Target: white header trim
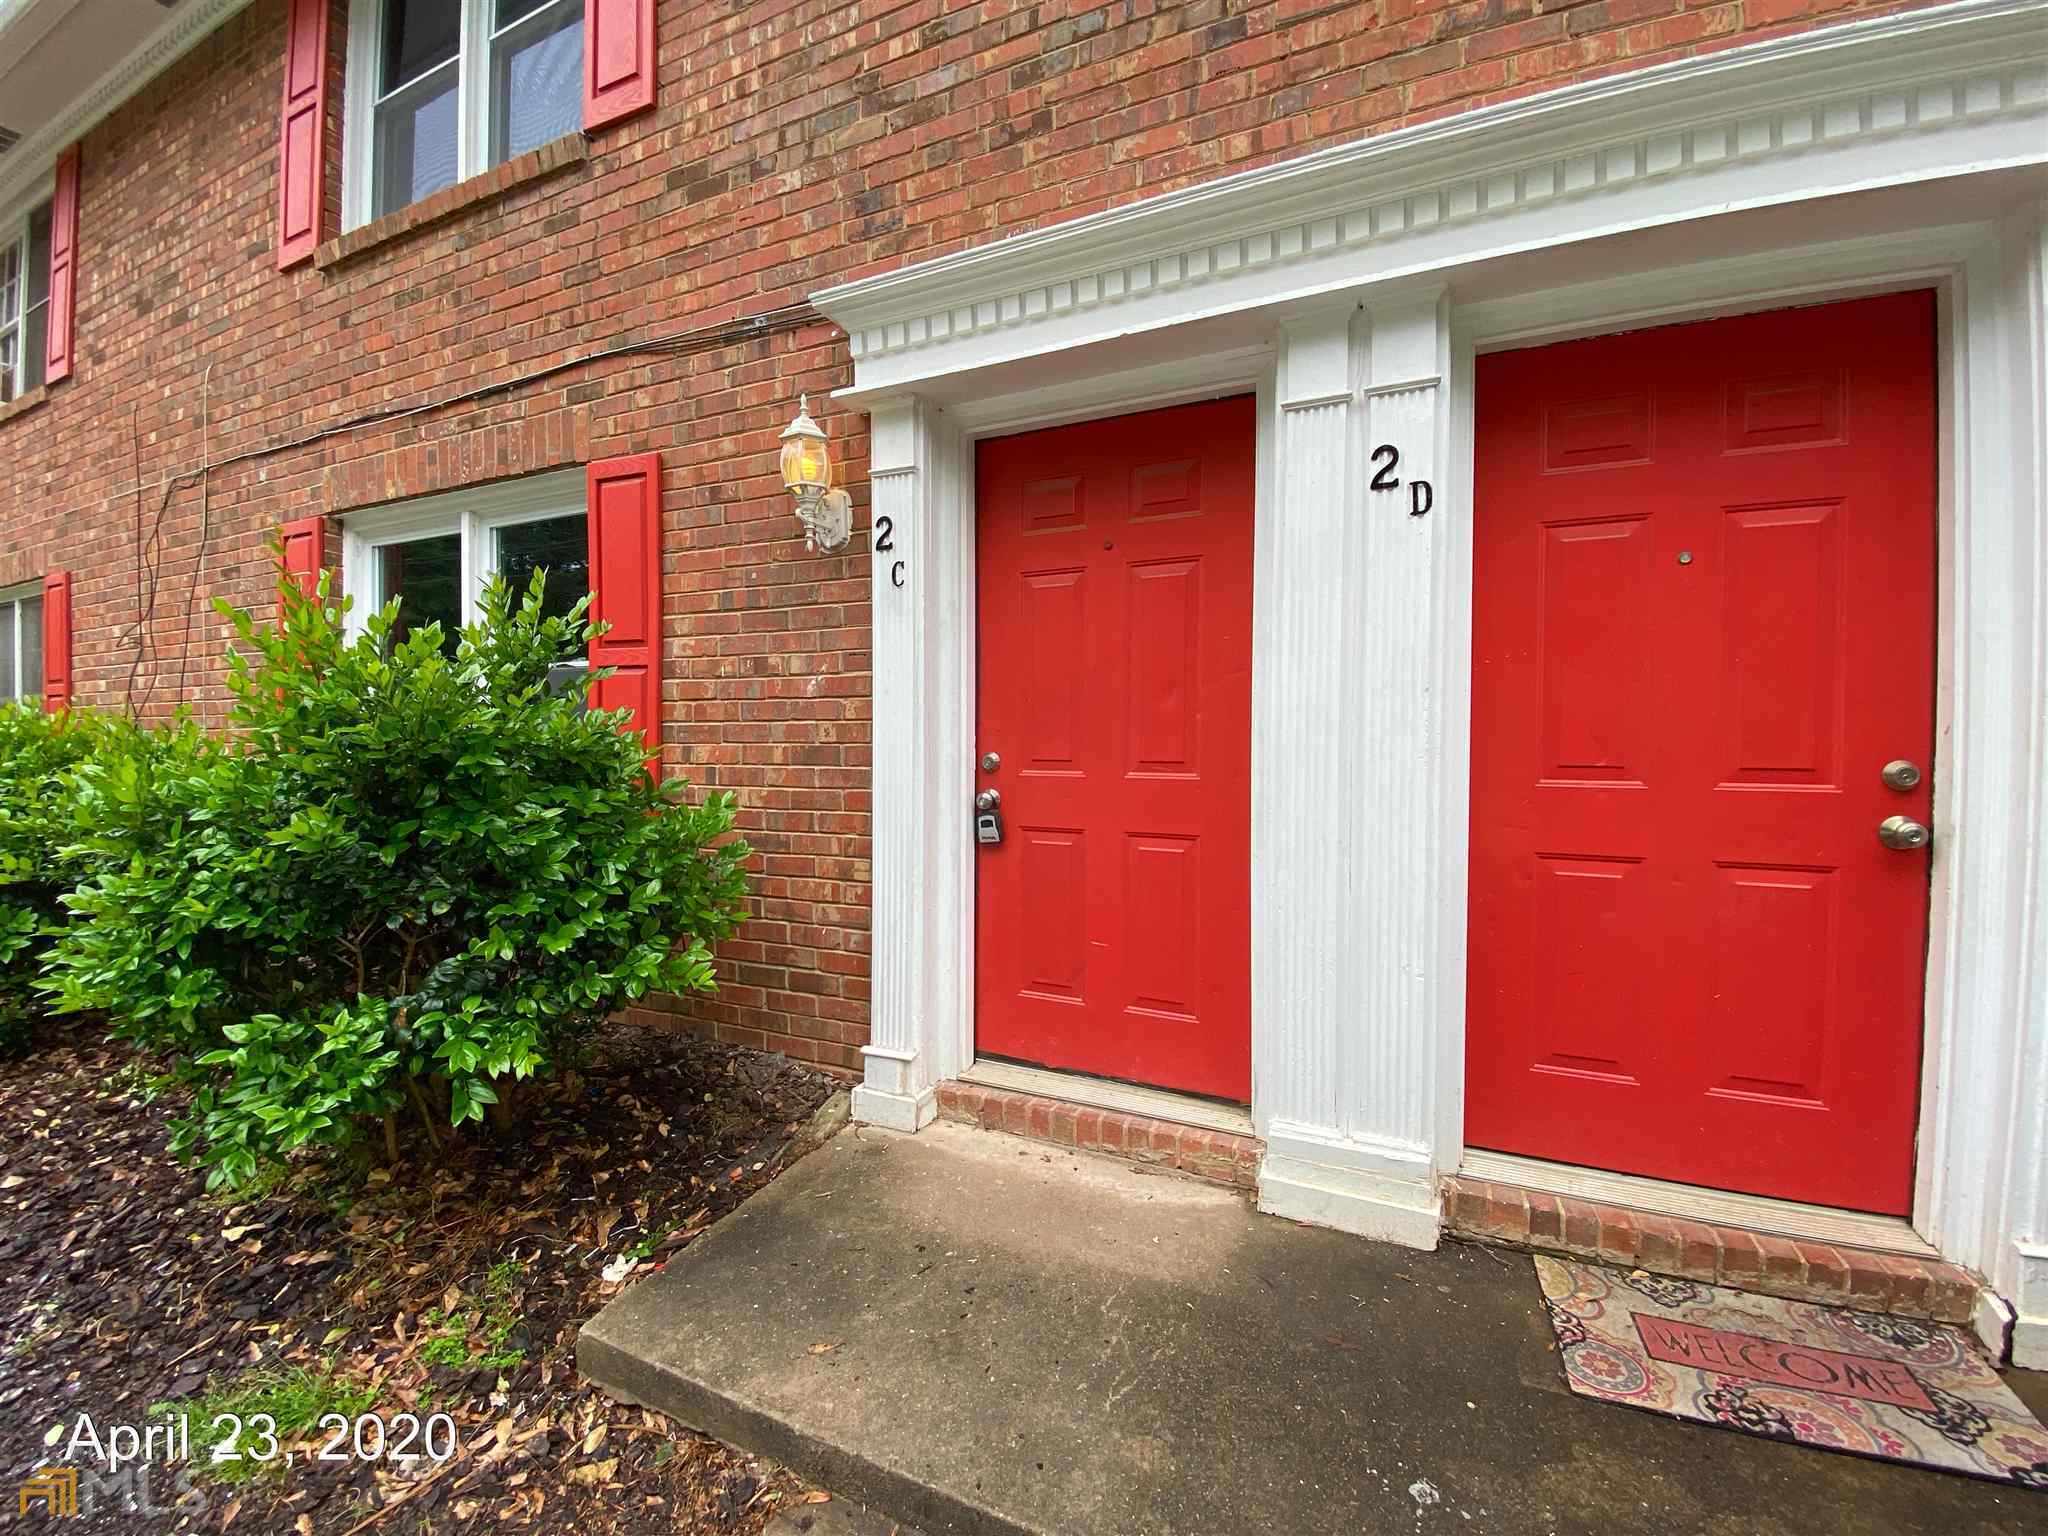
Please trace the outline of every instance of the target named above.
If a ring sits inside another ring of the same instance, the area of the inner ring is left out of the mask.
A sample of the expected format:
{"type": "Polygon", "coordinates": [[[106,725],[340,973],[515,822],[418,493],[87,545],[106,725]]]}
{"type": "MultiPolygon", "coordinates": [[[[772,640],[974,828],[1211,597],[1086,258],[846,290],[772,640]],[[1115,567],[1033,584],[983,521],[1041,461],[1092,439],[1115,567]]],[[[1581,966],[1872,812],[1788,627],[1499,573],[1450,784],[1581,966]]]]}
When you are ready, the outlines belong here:
{"type": "Polygon", "coordinates": [[[25,185],[39,176],[46,178],[59,153],[83,135],[234,14],[246,7],[250,0],[184,0],[169,20],[74,100],[64,112],[24,138],[0,160],[0,207],[14,202],[25,185]]]}
{"type": "Polygon", "coordinates": [[[1209,315],[1310,298],[1487,257],[1728,210],[2048,160],[2048,6],[2041,0],[1964,0],[1952,5],[1816,29],[1583,84],[1368,138],[816,293],[812,302],[848,331],[857,396],[1209,315]]]}

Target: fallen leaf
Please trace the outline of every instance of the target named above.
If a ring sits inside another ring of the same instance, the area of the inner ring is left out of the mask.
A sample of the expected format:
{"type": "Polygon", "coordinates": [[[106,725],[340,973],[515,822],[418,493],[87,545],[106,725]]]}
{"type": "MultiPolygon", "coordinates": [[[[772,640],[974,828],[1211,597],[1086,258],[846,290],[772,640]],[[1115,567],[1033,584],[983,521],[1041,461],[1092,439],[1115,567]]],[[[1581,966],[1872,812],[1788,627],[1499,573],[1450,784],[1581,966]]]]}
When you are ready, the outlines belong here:
{"type": "Polygon", "coordinates": [[[810,1346],[808,1352],[813,1355],[821,1355],[835,1350],[841,1346],[842,1341],[821,1341],[810,1346]]]}
{"type": "Polygon", "coordinates": [[[579,1486],[594,1487],[610,1481],[615,1474],[619,1464],[618,1458],[612,1457],[599,1462],[587,1463],[571,1470],[568,1476],[570,1482],[579,1486]]]}

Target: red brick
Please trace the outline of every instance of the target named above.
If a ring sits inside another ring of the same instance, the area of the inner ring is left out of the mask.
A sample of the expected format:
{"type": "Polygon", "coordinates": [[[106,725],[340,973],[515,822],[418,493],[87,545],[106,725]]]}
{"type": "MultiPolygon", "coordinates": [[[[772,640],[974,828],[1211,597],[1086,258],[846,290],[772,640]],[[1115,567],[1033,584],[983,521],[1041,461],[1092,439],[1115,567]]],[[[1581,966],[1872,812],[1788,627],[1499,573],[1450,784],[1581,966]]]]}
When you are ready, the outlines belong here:
{"type": "Polygon", "coordinates": [[[1640,1266],[1654,1273],[1675,1274],[1680,1271],[1681,1241],[1678,1222],[1666,1216],[1644,1212],[1636,1221],[1639,1234],[1637,1261],[1640,1266]]]}
{"type": "Polygon", "coordinates": [[[1055,1103],[1049,1113],[1050,1139],[1060,1145],[1071,1146],[1075,1145],[1077,1112],[1072,1105],[1055,1103]]]}
{"type": "Polygon", "coordinates": [[[1842,1253],[1830,1245],[1801,1241],[1795,1245],[1806,1266],[1808,1288],[1817,1297],[1838,1300],[1847,1298],[1849,1279],[1848,1264],[1842,1253]]]}
{"type": "Polygon", "coordinates": [[[1766,1289],[1781,1293],[1793,1293],[1807,1284],[1806,1264],[1797,1247],[1791,1240],[1771,1234],[1756,1234],[1763,1261],[1763,1282],[1766,1289]]]}
{"type": "Polygon", "coordinates": [[[1944,1321],[1963,1322],[1970,1319],[1980,1286],[1976,1277],[1955,1265],[1941,1263],[1929,1265],[1928,1315],[1944,1321]]]}
{"type": "Polygon", "coordinates": [[[1075,1118],[1074,1143],[1079,1147],[1089,1149],[1096,1148],[1100,1142],[1101,1123],[1104,1117],[1101,1109],[1083,1108],[1077,1111],[1075,1118]]]}
{"type": "Polygon", "coordinates": [[[1529,1235],[1532,1242],[1555,1244],[1561,1242],[1563,1235],[1563,1211],[1557,1195],[1532,1190],[1529,1194],[1529,1235]]]}
{"type": "Polygon", "coordinates": [[[1680,1242],[1679,1273],[1686,1278],[1709,1282],[1718,1281],[1719,1275],[1720,1241],[1715,1228],[1703,1222],[1683,1220],[1678,1223],[1680,1242]]]}
{"type": "Polygon", "coordinates": [[[1602,1205],[1597,1207],[1599,1251],[1611,1260],[1632,1266],[1637,1260],[1640,1238],[1634,1213],[1622,1208],[1602,1205]]]}
{"type": "Polygon", "coordinates": [[[1719,1278],[1721,1283],[1741,1288],[1754,1288],[1763,1277],[1764,1261],[1762,1250],[1756,1238],[1749,1233],[1721,1227],[1717,1232],[1720,1247],[1719,1278]]]}
{"type": "Polygon", "coordinates": [[[1565,1200],[1563,1204],[1564,1243],[1567,1249],[1575,1254],[1590,1255],[1600,1252],[1600,1208],[1591,1203],[1579,1200],[1565,1200]]]}

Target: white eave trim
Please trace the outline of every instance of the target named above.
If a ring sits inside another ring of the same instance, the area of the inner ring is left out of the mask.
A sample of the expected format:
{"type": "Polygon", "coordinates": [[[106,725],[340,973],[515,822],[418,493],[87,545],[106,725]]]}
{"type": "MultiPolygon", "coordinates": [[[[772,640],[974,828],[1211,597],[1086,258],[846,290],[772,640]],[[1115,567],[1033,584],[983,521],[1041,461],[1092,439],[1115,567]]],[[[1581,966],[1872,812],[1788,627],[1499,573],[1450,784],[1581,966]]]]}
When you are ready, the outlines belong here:
{"type": "Polygon", "coordinates": [[[229,18],[247,6],[251,0],[183,0],[165,23],[72,101],[62,114],[26,136],[0,159],[0,207],[12,203],[27,183],[47,173],[58,155],[229,18]]]}
{"type": "MultiPolygon", "coordinates": [[[[2048,161],[2048,0],[1962,0],[1953,4],[1815,29],[1579,84],[1348,143],[817,292],[811,302],[847,331],[856,369],[855,395],[1167,323],[1309,294],[1495,254],[1502,242],[1476,233],[1445,243],[1452,229],[1505,230],[1519,214],[1567,209],[1577,238],[1793,197],[2048,161]],[[1727,197],[1728,172],[1771,166],[1774,171],[1745,203],[1727,197]],[[1823,170],[1825,156],[1878,149],[1883,166],[1823,170]],[[1682,212],[1649,189],[1695,186],[1682,212]]],[[[1549,237],[1506,242],[1505,250],[1556,243],[1549,237]]]]}

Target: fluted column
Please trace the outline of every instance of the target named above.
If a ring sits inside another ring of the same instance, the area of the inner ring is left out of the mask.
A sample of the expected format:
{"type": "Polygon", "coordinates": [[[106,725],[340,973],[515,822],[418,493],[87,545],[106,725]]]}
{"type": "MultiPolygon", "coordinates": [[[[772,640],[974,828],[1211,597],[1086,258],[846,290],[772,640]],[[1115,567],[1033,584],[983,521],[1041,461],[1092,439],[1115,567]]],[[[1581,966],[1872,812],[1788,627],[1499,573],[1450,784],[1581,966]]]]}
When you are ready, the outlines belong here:
{"type": "Polygon", "coordinates": [[[1442,345],[1438,294],[1432,291],[1359,308],[1352,303],[1282,327],[1261,654],[1255,666],[1254,835],[1255,1106],[1268,1148],[1259,1183],[1262,1209],[1420,1247],[1437,1239],[1435,1128],[1439,1071],[1436,1002],[1441,898],[1436,856],[1441,745],[1435,712],[1442,345]]]}
{"type": "Polygon", "coordinates": [[[965,764],[963,642],[966,540],[962,522],[968,512],[957,488],[956,440],[940,413],[921,401],[908,399],[880,404],[873,411],[870,460],[873,711],[870,1042],[863,1048],[864,1077],[852,1096],[856,1119],[913,1132],[935,1118],[934,1084],[959,1070],[958,1044],[968,1026],[961,959],[968,910],[962,881],[971,775],[965,764]]]}

